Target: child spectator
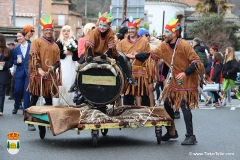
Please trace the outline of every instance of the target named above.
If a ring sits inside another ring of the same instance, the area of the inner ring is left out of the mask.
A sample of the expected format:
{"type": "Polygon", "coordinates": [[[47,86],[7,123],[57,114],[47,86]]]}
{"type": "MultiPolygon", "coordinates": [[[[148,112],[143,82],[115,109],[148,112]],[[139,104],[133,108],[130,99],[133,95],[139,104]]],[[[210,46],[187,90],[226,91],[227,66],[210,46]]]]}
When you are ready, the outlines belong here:
{"type": "Polygon", "coordinates": [[[235,53],[234,49],[231,47],[227,47],[226,50],[224,63],[223,70],[223,77],[224,79],[222,87],[221,95],[222,101],[224,97],[225,97],[228,86],[230,85],[231,88],[236,95],[237,98],[240,99],[240,94],[237,88],[236,87],[235,82],[238,70],[238,58],[235,53]]]}
{"type": "MultiPolygon", "coordinates": [[[[210,72],[210,77],[213,82],[221,84],[222,82],[222,57],[221,53],[217,52],[215,52],[212,57],[213,61],[213,65],[210,72]]],[[[217,91],[211,91],[212,95],[213,94],[216,101],[216,103],[212,106],[216,107],[220,107],[222,105],[216,100],[220,100],[220,97],[217,91]]]]}

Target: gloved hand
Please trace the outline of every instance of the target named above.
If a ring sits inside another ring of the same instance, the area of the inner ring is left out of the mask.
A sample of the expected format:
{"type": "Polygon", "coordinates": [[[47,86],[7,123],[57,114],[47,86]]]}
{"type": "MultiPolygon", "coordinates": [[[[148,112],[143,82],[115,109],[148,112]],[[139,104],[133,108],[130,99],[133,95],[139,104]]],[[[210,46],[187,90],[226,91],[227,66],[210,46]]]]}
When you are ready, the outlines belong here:
{"type": "Polygon", "coordinates": [[[106,54],[102,54],[100,55],[101,59],[105,59],[109,56],[106,54]]]}
{"type": "Polygon", "coordinates": [[[87,58],[87,62],[90,62],[94,59],[92,58],[94,57],[90,56],[88,57],[87,58]]]}

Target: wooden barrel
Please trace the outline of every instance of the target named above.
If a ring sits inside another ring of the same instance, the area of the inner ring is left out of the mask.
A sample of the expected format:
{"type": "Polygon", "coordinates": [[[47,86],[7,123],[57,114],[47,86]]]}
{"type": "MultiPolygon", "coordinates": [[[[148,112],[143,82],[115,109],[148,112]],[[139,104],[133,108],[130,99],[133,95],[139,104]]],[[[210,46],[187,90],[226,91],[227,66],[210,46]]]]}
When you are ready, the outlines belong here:
{"type": "Polygon", "coordinates": [[[78,86],[79,90],[85,99],[91,104],[95,106],[106,105],[111,103],[117,99],[121,93],[123,89],[126,82],[126,79],[118,63],[114,64],[116,65],[111,65],[110,59],[105,60],[98,58],[99,59],[94,58],[94,60],[83,67],[80,70],[77,76],[78,80],[78,86]],[[83,68],[86,67],[85,69],[83,68]]]}

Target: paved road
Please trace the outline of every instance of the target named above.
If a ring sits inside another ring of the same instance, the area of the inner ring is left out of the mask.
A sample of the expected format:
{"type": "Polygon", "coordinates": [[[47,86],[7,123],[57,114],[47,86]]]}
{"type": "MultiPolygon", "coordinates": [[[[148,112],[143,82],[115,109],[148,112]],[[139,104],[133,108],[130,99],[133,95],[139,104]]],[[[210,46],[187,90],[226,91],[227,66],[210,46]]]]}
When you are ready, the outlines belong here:
{"type": "MultiPolygon", "coordinates": [[[[41,140],[39,137],[38,131],[31,132],[27,130],[27,126],[23,121],[22,111],[19,110],[18,115],[12,115],[13,101],[6,100],[4,115],[0,119],[0,160],[76,160],[92,160],[90,159],[99,160],[97,159],[104,160],[159,160],[159,159],[166,160],[211,159],[236,160],[240,159],[240,131],[239,127],[240,119],[240,110],[239,101],[233,99],[232,107],[228,106],[216,109],[212,107],[200,105],[200,109],[193,110],[193,115],[194,131],[198,141],[198,145],[188,146],[181,146],[181,142],[184,138],[185,130],[184,122],[182,117],[175,121],[179,135],[178,139],[167,142],[163,142],[159,145],[157,144],[155,135],[154,128],[143,128],[135,130],[129,129],[110,129],[106,137],[100,136],[97,148],[93,148],[90,133],[90,131],[84,131],[79,135],[74,131],[71,130],[57,136],[53,136],[51,131],[47,131],[45,139],[41,140]],[[7,151],[7,139],[6,134],[11,131],[15,131],[20,133],[20,150],[18,154],[14,155],[10,155],[7,151]]],[[[163,134],[166,131],[164,127],[163,134]]]]}

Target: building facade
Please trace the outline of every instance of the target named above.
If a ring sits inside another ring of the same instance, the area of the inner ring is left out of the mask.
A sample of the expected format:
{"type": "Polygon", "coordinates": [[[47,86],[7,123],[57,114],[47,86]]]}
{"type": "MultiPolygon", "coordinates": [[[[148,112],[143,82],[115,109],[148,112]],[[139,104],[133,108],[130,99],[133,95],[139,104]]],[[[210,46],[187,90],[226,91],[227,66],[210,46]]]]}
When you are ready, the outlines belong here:
{"type": "Polygon", "coordinates": [[[153,33],[153,29],[156,33],[157,31],[157,36],[161,36],[163,32],[165,26],[172,17],[177,17],[179,20],[181,24],[182,28],[182,37],[184,34],[184,25],[185,17],[193,13],[194,12],[194,8],[187,4],[176,0],[167,0],[169,1],[163,0],[146,0],[145,5],[145,12],[148,20],[149,28],[150,33],[153,33]]]}
{"type": "Polygon", "coordinates": [[[38,31],[40,34],[39,17],[39,9],[41,4],[41,18],[45,18],[46,13],[50,15],[54,21],[54,25],[56,33],[60,31],[61,27],[64,25],[70,25],[75,33],[76,38],[80,37],[82,32],[81,30],[82,22],[82,18],[80,14],[70,11],[69,8],[70,3],[68,1],[64,2],[54,2],[50,0],[15,0],[15,25],[14,27],[13,8],[13,0],[0,0],[0,33],[4,34],[8,42],[12,42],[16,37],[16,32],[21,29],[28,24],[34,26],[35,33],[31,40],[38,38],[38,31]]]}
{"type": "Polygon", "coordinates": [[[62,26],[67,25],[71,26],[72,29],[74,33],[76,39],[80,38],[82,34],[82,16],[79,14],[69,10],[69,5],[71,4],[67,1],[63,2],[52,2],[52,6],[51,11],[52,19],[54,20],[53,24],[54,24],[55,32],[55,36],[56,40],[57,38],[62,27],[62,26]]]}

